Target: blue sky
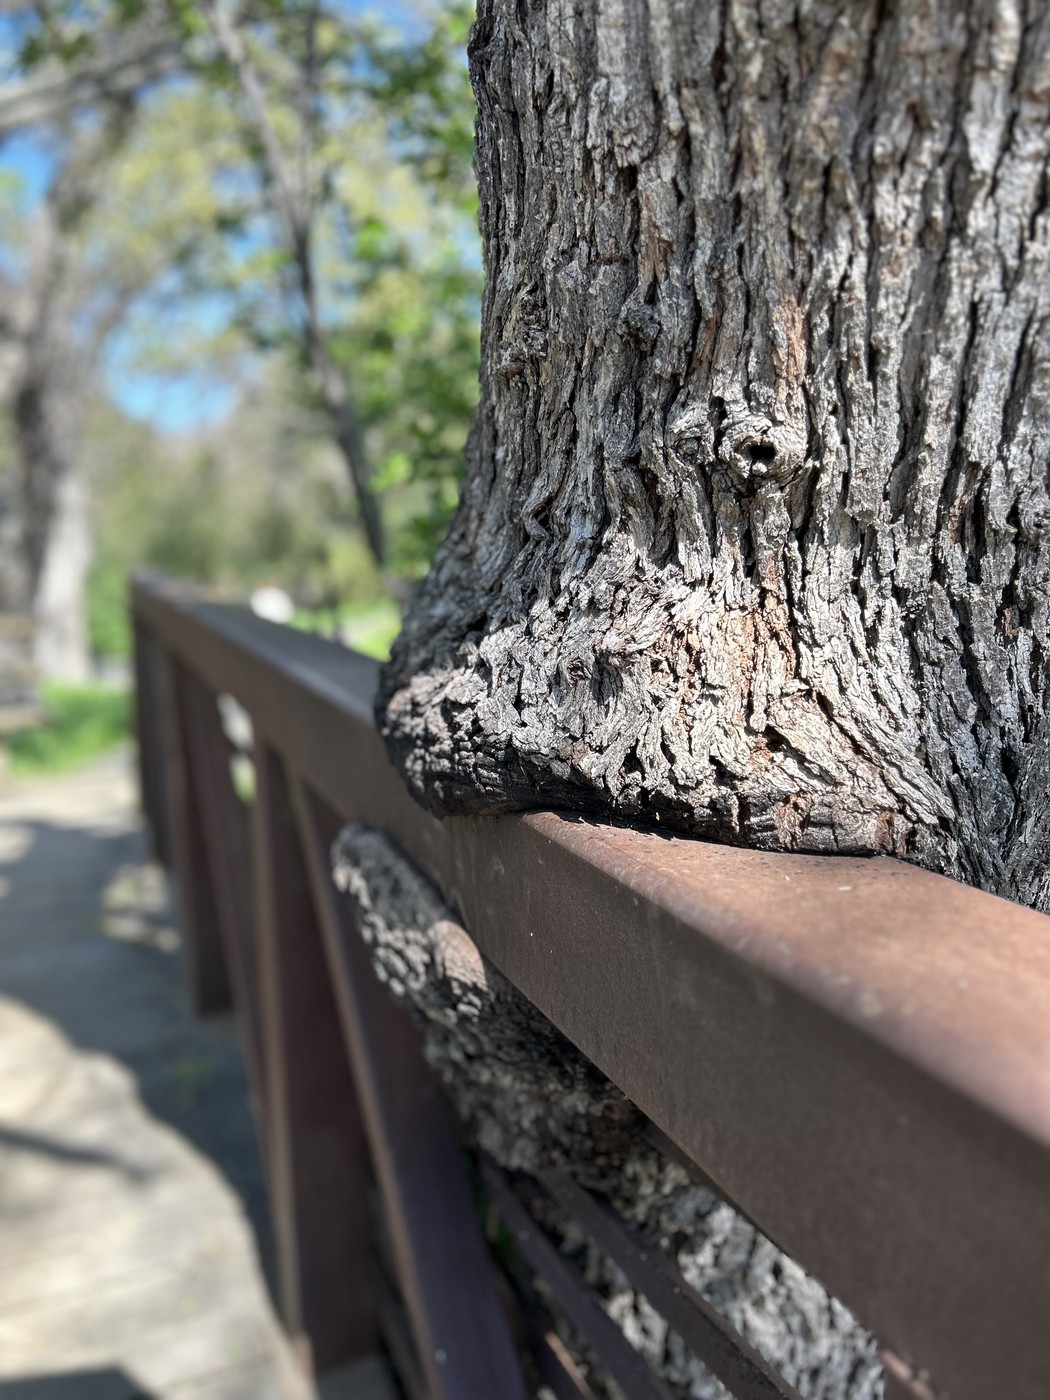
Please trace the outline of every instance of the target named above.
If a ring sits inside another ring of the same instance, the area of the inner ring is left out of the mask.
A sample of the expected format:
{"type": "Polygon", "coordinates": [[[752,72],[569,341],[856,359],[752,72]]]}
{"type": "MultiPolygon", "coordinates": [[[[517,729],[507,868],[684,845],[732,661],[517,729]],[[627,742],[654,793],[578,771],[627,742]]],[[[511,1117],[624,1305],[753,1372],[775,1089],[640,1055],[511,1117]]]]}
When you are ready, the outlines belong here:
{"type": "MultiPolygon", "coordinates": [[[[103,357],[104,382],[111,397],[124,413],[165,433],[178,434],[207,429],[220,423],[234,408],[238,399],[238,388],[232,379],[218,378],[211,368],[200,373],[185,372],[166,374],[152,373],[134,364],[140,347],[132,330],[118,330],[109,343],[103,357]]],[[[203,308],[199,316],[203,324],[208,318],[203,308]]]]}
{"type": "Polygon", "coordinates": [[[40,198],[46,188],[50,173],[51,163],[38,138],[24,134],[16,134],[8,138],[0,148],[0,168],[14,172],[18,175],[22,184],[26,203],[30,205],[40,198]]]}
{"type": "Polygon", "coordinates": [[[181,375],[159,376],[146,373],[130,374],[126,372],[114,373],[107,365],[107,384],[113,398],[124,413],[165,433],[177,434],[203,430],[221,423],[237,404],[238,392],[234,385],[207,376],[181,375]]]}

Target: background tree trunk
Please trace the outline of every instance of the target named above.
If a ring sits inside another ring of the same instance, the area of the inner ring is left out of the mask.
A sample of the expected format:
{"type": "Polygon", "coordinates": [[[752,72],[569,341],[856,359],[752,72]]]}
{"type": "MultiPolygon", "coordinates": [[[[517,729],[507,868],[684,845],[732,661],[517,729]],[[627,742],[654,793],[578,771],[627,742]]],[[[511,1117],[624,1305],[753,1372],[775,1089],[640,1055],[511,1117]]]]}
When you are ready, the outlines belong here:
{"type": "Polygon", "coordinates": [[[71,684],[89,681],[92,673],[87,614],[87,581],[92,553],[89,494],[86,482],[79,471],[70,468],[57,483],[38,586],[34,603],[34,661],[39,675],[71,684]]]}
{"type": "Polygon", "coordinates": [[[87,485],[78,465],[87,403],[103,346],[137,288],[129,285],[116,299],[100,296],[79,260],[78,235],[106,185],[112,157],[127,134],[134,106],[126,97],[105,111],[97,126],[63,132],[66,144],[50,185],[29,226],[25,266],[15,275],[0,276],[0,395],[11,404],[12,466],[0,510],[0,540],[5,556],[0,566],[0,609],[34,618],[33,656],[41,678],[80,682],[91,675],[85,590],[91,555],[90,514],[87,485]]]}
{"type": "Polygon", "coordinates": [[[34,225],[34,265],[20,298],[21,329],[8,389],[11,398],[14,468],[9,500],[13,554],[0,581],[0,607],[33,617],[35,625],[33,653],[39,675],[50,680],[83,681],[91,674],[86,619],[86,582],[91,552],[89,505],[86,484],[76,467],[88,382],[95,368],[94,356],[79,344],[73,328],[74,309],[66,298],[71,230],[63,228],[52,201],[46,201],[34,225]]]}
{"type": "Polygon", "coordinates": [[[481,406],[470,446],[462,506],[384,675],[379,722],[416,796],[437,812],[567,805],[607,815],[654,820],[719,840],[806,851],[895,853],[1042,908],[1049,908],[1048,519],[1050,9],[1037,0],[910,4],[662,0],[481,0],[470,59],[479,109],[477,157],[486,263],[481,406]]]}
{"type": "Polygon", "coordinates": [[[205,7],[217,44],[237,77],[249,125],[260,147],[268,182],[267,191],[278,224],[283,228],[302,306],[301,342],[317,377],[321,400],[331,425],[333,439],[345,463],[359,508],[364,536],[375,563],[382,568],[386,555],[383,525],[379,505],[372,490],[364,434],[354,408],[346,376],[333,353],[321,310],[314,245],[319,209],[314,186],[320,134],[317,128],[319,68],[317,61],[317,28],[322,16],[317,4],[301,12],[308,30],[311,61],[304,65],[296,101],[301,110],[300,161],[293,162],[283,148],[259,75],[237,23],[219,2],[205,7]]]}

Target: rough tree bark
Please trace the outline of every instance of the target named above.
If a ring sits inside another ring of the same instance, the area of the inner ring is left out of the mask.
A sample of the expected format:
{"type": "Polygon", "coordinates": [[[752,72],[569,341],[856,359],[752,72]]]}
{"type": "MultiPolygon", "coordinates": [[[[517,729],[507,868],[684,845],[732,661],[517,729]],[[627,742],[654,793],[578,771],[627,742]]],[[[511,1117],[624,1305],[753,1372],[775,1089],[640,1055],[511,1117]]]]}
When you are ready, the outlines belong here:
{"type": "Polygon", "coordinates": [[[1036,0],[918,0],[899,6],[819,0],[546,0],[481,0],[470,56],[479,109],[477,159],[486,265],[481,406],[470,444],[462,506],[384,673],[379,724],[414,793],[432,810],[488,812],[560,804],[762,847],[828,852],[892,852],[1041,908],[1049,908],[1048,549],[1050,9],[1036,0]]]}

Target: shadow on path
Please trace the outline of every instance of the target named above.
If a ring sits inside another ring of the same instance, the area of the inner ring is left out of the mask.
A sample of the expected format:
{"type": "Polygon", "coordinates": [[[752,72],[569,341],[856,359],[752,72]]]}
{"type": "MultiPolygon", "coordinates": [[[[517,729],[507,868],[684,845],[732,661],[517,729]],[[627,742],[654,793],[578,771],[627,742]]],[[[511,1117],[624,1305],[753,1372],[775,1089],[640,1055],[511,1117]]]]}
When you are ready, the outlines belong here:
{"type": "Polygon", "coordinates": [[[154,1400],[154,1396],[140,1387],[120,1370],[107,1368],[101,1370],[73,1372],[11,1381],[0,1381],[0,1400],[154,1400]]]}
{"type": "MultiPolygon", "coordinates": [[[[140,1098],[152,1117],[167,1123],[214,1163],[242,1201],[270,1276],[272,1238],[260,1157],[242,1055],[231,1015],[196,1020],[189,1006],[178,939],[163,876],[149,860],[144,835],[132,819],[124,830],[34,819],[14,823],[23,851],[12,861],[6,861],[0,837],[0,994],[22,1002],[55,1024],[78,1048],[118,1058],[135,1077],[140,1098]]],[[[141,1175],[141,1168],[121,1161],[118,1143],[103,1151],[80,1149],[0,1123],[0,1146],[94,1163],[108,1157],[114,1169],[141,1175]]],[[[11,824],[0,804],[0,831],[11,824]]]]}
{"type": "Polygon", "coordinates": [[[231,1016],[198,1022],[191,1013],[164,877],[149,861],[124,760],[66,779],[0,787],[0,1256],[15,1265],[0,1272],[0,1400],[214,1400],[300,1400],[306,1392],[275,1319],[272,1297],[272,1236],[244,1064],[231,1016]]]}

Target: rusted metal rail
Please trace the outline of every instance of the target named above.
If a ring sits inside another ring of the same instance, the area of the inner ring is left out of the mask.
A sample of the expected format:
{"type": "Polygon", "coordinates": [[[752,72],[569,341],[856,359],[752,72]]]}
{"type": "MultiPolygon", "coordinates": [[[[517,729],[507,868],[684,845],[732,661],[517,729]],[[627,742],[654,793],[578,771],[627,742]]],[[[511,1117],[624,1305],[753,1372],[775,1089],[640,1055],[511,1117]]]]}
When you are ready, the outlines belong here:
{"type": "MultiPolygon", "coordinates": [[[[893,861],[767,855],[600,824],[559,813],[436,822],[414,805],[389,765],[372,723],[375,664],[321,639],[289,631],[160,579],[139,578],[133,588],[143,794],[157,849],[177,874],[194,994],[202,1011],[225,1003],[232,985],[255,1087],[278,1236],[284,1314],[320,1368],[371,1348],[383,1328],[411,1391],[469,1400],[526,1394],[497,1277],[485,1253],[446,1113],[427,1077],[410,1023],[375,993],[360,947],[328,882],[326,844],[339,822],[361,821],[386,830],[442,890],[485,955],[642,1109],[666,1138],[771,1238],[851,1308],[886,1348],[887,1395],[922,1400],[1045,1400],[1050,1394],[1050,919],[893,861]],[[216,698],[229,693],[252,715],[257,787],[251,811],[234,796],[216,698]],[[369,1183],[374,1179],[384,1224],[378,1257],[369,1183]]],[[[742,1398],[793,1394],[704,1306],[679,1319],[742,1398]]],[[[556,1395],[587,1396],[586,1384],[524,1294],[510,1312],[556,1395]]],[[[631,1262],[631,1241],[578,1200],[609,1252],[631,1262]]],[[[509,1211],[525,1209],[510,1183],[489,1180],[509,1211]]],[[[552,1179],[543,1188],[569,1198],[574,1188],[552,1179]]]]}

